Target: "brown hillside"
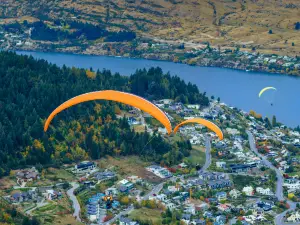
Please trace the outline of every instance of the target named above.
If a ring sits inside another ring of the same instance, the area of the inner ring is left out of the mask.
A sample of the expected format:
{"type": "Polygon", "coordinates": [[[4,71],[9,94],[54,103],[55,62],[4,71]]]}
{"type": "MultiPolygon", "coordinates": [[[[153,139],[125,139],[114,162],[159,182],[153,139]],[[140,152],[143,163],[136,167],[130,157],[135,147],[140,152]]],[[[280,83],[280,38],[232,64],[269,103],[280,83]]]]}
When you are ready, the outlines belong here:
{"type": "Polygon", "coordinates": [[[300,53],[300,31],[295,31],[295,23],[300,21],[300,0],[54,0],[1,0],[0,15],[3,18],[19,18],[22,16],[30,16],[34,18],[40,18],[45,15],[51,18],[63,18],[68,19],[74,17],[80,16],[80,20],[105,24],[108,18],[109,28],[112,30],[127,28],[135,31],[141,36],[155,38],[162,41],[168,40],[198,43],[208,41],[213,45],[229,46],[234,47],[238,45],[248,48],[255,46],[262,52],[273,52],[282,54],[295,55],[300,53]],[[273,34],[267,33],[271,29],[273,34]],[[293,41],[296,46],[291,46],[293,41]]]}

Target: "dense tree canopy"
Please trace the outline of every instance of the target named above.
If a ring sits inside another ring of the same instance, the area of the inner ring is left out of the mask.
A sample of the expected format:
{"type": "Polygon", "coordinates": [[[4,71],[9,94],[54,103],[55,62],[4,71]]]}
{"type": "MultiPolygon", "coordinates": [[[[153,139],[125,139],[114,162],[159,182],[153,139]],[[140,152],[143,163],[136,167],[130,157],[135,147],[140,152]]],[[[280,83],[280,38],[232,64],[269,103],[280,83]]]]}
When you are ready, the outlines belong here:
{"type": "Polygon", "coordinates": [[[64,66],[60,68],[43,60],[37,60],[27,56],[19,56],[14,53],[0,52],[0,172],[0,176],[8,173],[10,169],[28,165],[55,163],[59,164],[82,160],[88,158],[97,159],[107,154],[114,155],[123,155],[134,154],[141,155],[149,160],[160,161],[163,155],[166,164],[175,163],[187,154],[191,148],[189,143],[183,142],[172,145],[165,141],[160,135],[151,136],[147,133],[135,133],[129,126],[126,118],[116,119],[116,114],[122,109],[126,109],[124,105],[106,101],[89,102],[78,105],[64,111],[55,118],[47,133],[43,133],[43,125],[45,120],[58,105],[72,97],[86,92],[109,89],[124,91],[138,94],[151,99],[168,98],[181,98],[188,102],[194,103],[207,104],[207,98],[199,92],[196,86],[189,84],[187,85],[177,77],[163,74],[160,68],[153,68],[148,71],[140,70],[130,77],[125,77],[118,74],[113,75],[107,70],[93,73],[84,69],[68,68],[64,66]],[[173,154],[168,154],[171,150],[176,152],[173,154]]]}

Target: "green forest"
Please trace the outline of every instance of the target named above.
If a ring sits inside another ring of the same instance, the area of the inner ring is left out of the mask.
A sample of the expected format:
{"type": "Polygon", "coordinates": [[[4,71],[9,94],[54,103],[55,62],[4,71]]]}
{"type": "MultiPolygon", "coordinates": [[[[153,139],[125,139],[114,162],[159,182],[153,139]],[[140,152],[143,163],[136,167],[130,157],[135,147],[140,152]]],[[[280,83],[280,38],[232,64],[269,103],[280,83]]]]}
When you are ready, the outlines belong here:
{"type": "Polygon", "coordinates": [[[20,56],[11,52],[0,52],[0,176],[8,174],[10,170],[30,165],[49,164],[53,166],[63,163],[77,162],[84,159],[97,159],[106,155],[127,155],[134,154],[142,156],[147,160],[159,162],[163,159],[167,165],[176,163],[189,153],[191,147],[190,143],[185,141],[172,144],[159,135],[151,136],[146,132],[142,133],[137,133],[129,127],[126,118],[117,119],[116,115],[122,110],[127,110],[128,106],[108,101],[97,101],[80,104],[64,111],[55,118],[46,134],[43,130],[44,121],[56,107],[70,98],[83,93],[108,89],[130,92],[152,100],[163,98],[170,98],[187,103],[197,103],[203,105],[208,105],[208,99],[205,94],[201,94],[195,85],[186,84],[178,77],[163,73],[160,68],[155,68],[139,70],[129,77],[122,76],[118,73],[114,74],[107,70],[99,71],[63,67],[61,68],[44,60],[36,60],[30,56],[20,56]]]}
{"type": "Polygon", "coordinates": [[[96,40],[103,37],[105,42],[122,42],[135,40],[136,36],[135,32],[124,30],[116,32],[109,31],[102,27],[98,25],[94,25],[90,23],[85,23],[73,21],[59,22],[61,21],[54,21],[52,26],[44,21],[40,21],[32,23],[28,23],[26,20],[22,23],[17,22],[3,25],[4,30],[10,32],[16,33],[20,33],[31,28],[31,38],[34,40],[52,41],[73,40],[78,40],[83,38],[81,37],[85,37],[85,39],[91,41],[96,40]]]}

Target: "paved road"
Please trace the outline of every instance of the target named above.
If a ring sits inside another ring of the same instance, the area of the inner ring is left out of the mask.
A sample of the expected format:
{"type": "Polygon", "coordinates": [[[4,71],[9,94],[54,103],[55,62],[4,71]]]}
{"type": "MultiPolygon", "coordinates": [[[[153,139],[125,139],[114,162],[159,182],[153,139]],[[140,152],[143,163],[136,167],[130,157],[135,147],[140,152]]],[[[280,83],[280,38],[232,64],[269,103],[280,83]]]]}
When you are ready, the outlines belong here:
{"type": "Polygon", "coordinates": [[[267,160],[267,158],[259,153],[256,147],[256,143],[254,137],[251,132],[247,131],[248,136],[249,140],[250,147],[252,151],[256,153],[262,160],[265,165],[276,172],[277,180],[276,192],[276,196],[280,201],[284,200],[283,191],[283,184],[284,180],[282,174],[279,169],[275,167],[272,163],[267,160]]]}
{"type": "Polygon", "coordinates": [[[206,149],[206,160],[204,165],[201,169],[200,171],[203,172],[205,172],[209,167],[211,163],[211,146],[210,137],[206,135],[205,145],[206,149]]]}
{"type": "MultiPolygon", "coordinates": [[[[283,193],[283,185],[284,179],[280,170],[267,160],[267,158],[259,153],[256,147],[256,143],[253,134],[249,131],[247,131],[249,142],[251,150],[257,154],[262,160],[265,165],[276,172],[277,179],[276,190],[276,197],[281,201],[285,200],[283,193]]],[[[278,225],[299,225],[299,223],[285,223],[283,220],[287,212],[292,211],[294,211],[296,208],[296,203],[295,203],[291,201],[287,200],[287,202],[290,206],[290,209],[287,210],[282,213],[277,215],[275,218],[275,224],[278,225]]]]}
{"type": "Polygon", "coordinates": [[[80,215],[80,206],[78,201],[75,195],[74,194],[74,190],[78,188],[80,184],[73,182],[72,183],[71,182],[72,188],[67,191],[67,194],[72,202],[73,202],[74,213],[73,215],[77,220],[77,221],[81,222],[80,215]]]}
{"type": "Polygon", "coordinates": [[[147,194],[140,199],[142,200],[146,200],[151,196],[154,194],[156,194],[156,195],[162,190],[164,183],[163,181],[162,183],[161,183],[157,185],[147,194]]]}
{"type": "Polygon", "coordinates": [[[104,223],[99,222],[101,223],[98,224],[108,225],[120,218],[120,217],[125,215],[130,214],[130,212],[134,210],[134,207],[133,206],[129,206],[126,210],[121,212],[112,219],[104,223]]]}

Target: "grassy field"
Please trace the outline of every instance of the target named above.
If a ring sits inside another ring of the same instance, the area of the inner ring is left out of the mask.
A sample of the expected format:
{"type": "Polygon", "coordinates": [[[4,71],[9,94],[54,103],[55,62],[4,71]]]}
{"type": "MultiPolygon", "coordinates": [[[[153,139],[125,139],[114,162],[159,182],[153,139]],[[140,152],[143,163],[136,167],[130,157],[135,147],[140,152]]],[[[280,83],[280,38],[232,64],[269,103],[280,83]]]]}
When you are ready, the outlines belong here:
{"type": "Polygon", "coordinates": [[[203,165],[204,165],[205,161],[205,148],[202,146],[193,146],[193,150],[191,151],[191,155],[188,157],[187,158],[188,162],[193,165],[194,165],[194,166],[198,164],[203,165]]]}
{"type": "Polygon", "coordinates": [[[161,182],[162,179],[154,175],[146,170],[145,167],[150,165],[149,162],[145,162],[140,159],[140,158],[136,156],[120,157],[121,158],[113,157],[109,157],[109,156],[100,160],[99,160],[98,164],[100,168],[108,168],[116,170],[117,173],[123,177],[128,175],[135,175],[139,176],[144,179],[154,183],[161,182]]]}
{"type": "Polygon", "coordinates": [[[162,220],[160,216],[161,214],[160,210],[144,208],[140,208],[142,209],[136,209],[130,213],[129,218],[131,218],[131,219],[145,222],[150,220],[154,223],[157,224],[161,224],[162,220]]]}

